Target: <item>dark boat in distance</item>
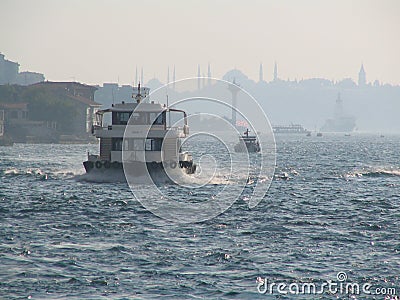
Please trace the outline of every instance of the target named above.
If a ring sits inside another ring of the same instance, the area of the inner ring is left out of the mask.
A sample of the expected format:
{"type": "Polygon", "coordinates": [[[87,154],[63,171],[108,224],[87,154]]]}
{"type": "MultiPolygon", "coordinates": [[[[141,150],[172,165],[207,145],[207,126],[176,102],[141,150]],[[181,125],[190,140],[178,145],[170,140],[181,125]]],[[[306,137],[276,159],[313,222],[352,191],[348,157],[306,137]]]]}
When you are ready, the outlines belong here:
{"type": "Polygon", "coordinates": [[[260,152],[260,146],[258,141],[257,140],[256,136],[250,136],[249,133],[250,132],[247,128],[244,134],[245,135],[239,137],[239,143],[235,145],[234,149],[236,153],[237,152],[260,152]]]}

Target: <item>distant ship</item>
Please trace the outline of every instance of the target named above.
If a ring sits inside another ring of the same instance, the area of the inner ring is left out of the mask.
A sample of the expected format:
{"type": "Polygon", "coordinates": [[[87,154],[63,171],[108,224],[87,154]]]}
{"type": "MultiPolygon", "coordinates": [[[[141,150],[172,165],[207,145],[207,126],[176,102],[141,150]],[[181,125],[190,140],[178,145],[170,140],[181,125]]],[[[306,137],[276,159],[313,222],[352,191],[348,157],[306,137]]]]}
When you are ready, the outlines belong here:
{"type": "Polygon", "coordinates": [[[247,128],[244,134],[245,135],[239,137],[239,143],[235,145],[234,149],[236,153],[237,152],[260,152],[260,146],[258,141],[257,140],[256,136],[250,136],[249,133],[250,132],[247,128]]]}
{"type": "Polygon", "coordinates": [[[321,131],[324,132],[351,132],[355,129],[356,125],[356,120],[354,116],[347,115],[344,113],[343,106],[343,101],[340,96],[340,92],[336,101],[335,108],[334,118],[326,120],[325,124],[322,126],[321,131]]]}
{"type": "Polygon", "coordinates": [[[289,125],[274,125],[272,126],[274,134],[275,133],[291,133],[302,134],[306,134],[311,133],[301,125],[299,124],[291,124],[289,125]]]}

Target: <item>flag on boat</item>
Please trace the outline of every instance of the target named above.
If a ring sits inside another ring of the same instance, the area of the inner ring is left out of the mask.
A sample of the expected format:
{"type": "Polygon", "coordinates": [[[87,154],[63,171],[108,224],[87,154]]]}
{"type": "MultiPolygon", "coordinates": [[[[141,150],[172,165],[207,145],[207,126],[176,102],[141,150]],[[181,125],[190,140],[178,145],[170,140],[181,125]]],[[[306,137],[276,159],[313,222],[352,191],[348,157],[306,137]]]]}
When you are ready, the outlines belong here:
{"type": "Polygon", "coordinates": [[[236,122],[236,126],[241,127],[247,127],[249,126],[247,122],[244,120],[237,120],[236,122]]]}

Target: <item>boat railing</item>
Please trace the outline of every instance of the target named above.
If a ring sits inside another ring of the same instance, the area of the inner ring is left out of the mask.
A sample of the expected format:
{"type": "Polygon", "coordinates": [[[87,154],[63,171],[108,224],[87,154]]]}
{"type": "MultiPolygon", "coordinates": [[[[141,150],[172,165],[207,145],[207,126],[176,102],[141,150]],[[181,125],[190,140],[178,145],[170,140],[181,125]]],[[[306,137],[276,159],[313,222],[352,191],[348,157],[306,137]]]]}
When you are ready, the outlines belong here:
{"type": "MultiPolygon", "coordinates": [[[[185,134],[189,134],[189,126],[186,125],[182,126],[172,126],[156,125],[152,125],[149,130],[163,130],[180,131],[184,133],[185,134]]],[[[107,125],[101,126],[97,125],[93,125],[94,130],[102,130],[109,131],[114,129],[112,128],[119,129],[123,129],[127,127],[128,126],[141,126],[139,125],[107,125]]],[[[147,128],[149,126],[147,125],[142,125],[147,128]]]]}

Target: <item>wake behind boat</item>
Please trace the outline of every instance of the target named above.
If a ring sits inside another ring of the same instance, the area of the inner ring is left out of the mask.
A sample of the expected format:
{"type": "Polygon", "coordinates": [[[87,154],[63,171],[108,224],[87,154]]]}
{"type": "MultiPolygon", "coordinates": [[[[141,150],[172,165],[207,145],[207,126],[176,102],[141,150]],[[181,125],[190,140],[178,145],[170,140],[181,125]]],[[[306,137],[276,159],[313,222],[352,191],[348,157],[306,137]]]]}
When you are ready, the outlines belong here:
{"type": "Polygon", "coordinates": [[[107,109],[97,111],[95,123],[92,128],[92,134],[100,140],[100,155],[88,153],[88,159],[83,164],[87,173],[92,175],[97,174],[101,176],[115,176],[115,172],[119,173],[128,172],[130,176],[137,177],[149,174],[152,178],[161,174],[165,175],[165,169],[180,169],[188,174],[194,174],[197,165],[193,163],[192,155],[188,152],[181,152],[182,140],[189,135],[189,129],[186,112],[182,110],[167,107],[153,101],[149,102],[149,88],[143,88],[144,98],[141,94],[140,84],[134,90],[133,97],[137,103],[118,103],[107,109]],[[183,126],[167,126],[167,118],[171,121],[171,116],[182,121],[183,126]],[[111,120],[111,126],[104,123],[107,119],[111,120]]]}

